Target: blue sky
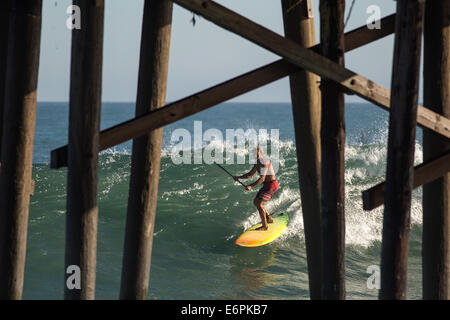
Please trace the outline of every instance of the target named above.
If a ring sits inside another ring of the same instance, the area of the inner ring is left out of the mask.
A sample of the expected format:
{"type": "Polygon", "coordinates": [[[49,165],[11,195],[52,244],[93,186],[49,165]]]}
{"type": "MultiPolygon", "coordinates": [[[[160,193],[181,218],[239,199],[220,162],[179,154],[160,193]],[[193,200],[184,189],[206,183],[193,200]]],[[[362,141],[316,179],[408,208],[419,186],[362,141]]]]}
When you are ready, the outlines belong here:
{"type": "MultiPolygon", "coordinates": [[[[280,58],[240,37],[218,27],[199,16],[195,27],[191,24],[192,13],[174,4],[167,96],[167,102],[176,100],[278,59],[280,58]]],[[[105,0],[105,13],[104,57],[102,101],[135,101],[136,97],[141,25],[144,0],[105,0]]],[[[66,28],[67,15],[66,10],[72,0],[44,0],[40,69],[38,93],[38,101],[67,101],[69,96],[71,31],[66,28]]],[[[393,35],[346,54],[346,67],[386,87],[390,87],[393,49],[393,35]]],[[[283,29],[280,0],[220,0],[219,3],[280,34],[284,34],[283,29]]],[[[286,78],[231,100],[235,102],[290,102],[289,83],[286,78]]],[[[379,5],[383,17],[395,12],[395,2],[391,0],[359,0],[355,2],[346,31],[365,24],[370,14],[365,12],[369,5],[379,5]]],[[[319,0],[313,0],[315,8],[316,30],[316,39],[319,40],[319,15],[318,8],[319,0]]],[[[346,96],[348,102],[359,102],[363,100],[355,96],[346,96]]],[[[352,2],[347,0],[347,13],[352,2]]]]}

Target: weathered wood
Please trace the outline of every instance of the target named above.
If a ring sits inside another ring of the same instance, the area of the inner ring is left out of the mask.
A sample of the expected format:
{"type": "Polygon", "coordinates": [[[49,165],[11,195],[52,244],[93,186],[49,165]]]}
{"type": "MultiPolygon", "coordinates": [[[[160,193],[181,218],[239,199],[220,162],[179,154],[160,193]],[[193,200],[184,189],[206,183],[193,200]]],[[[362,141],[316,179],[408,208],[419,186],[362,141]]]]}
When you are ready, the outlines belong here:
{"type": "MultiPolygon", "coordinates": [[[[225,101],[250,91],[294,73],[302,69],[290,64],[284,60],[279,60],[274,62],[192,95],[188,97],[167,105],[159,109],[119,124],[115,126],[102,131],[100,134],[100,150],[103,150],[131,139],[145,134],[150,131],[169,124],[188,116],[204,110],[225,101]]],[[[388,35],[393,32],[392,20],[396,17],[392,15],[383,19],[380,21],[383,26],[383,32],[373,32],[364,26],[349,32],[345,34],[346,46],[346,51],[352,50],[369,43],[364,41],[374,41],[388,35]]],[[[67,146],[63,146],[51,152],[51,167],[55,169],[67,165],[67,146]]],[[[316,45],[310,49],[320,51],[320,45],[316,45]]]]}
{"type": "Polygon", "coordinates": [[[390,112],[386,179],[385,207],[383,221],[381,264],[381,287],[379,295],[380,299],[405,299],[406,295],[407,264],[410,223],[411,196],[412,191],[415,139],[417,116],[417,107],[419,80],[423,11],[423,0],[398,0],[393,67],[392,74],[391,108],[390,112]]]}
{"type": "MultiPolygon", "coordinates": [[[[450,171],[450,153],[447,152],[441,155],[429,159],[423,163],[415,167],[414,166],[413,181],[413,188],[416,188],[425,184],[432,182],[441,177],[450,171]]],[[[363,209],[369,211],[381,206],[384,202],[385,182],[382,182],[369,189],[362,192],[363,204],[363,209]]]]}
{"type": "Polygon", "coordinates": [[[98,212],[97,197],[99,133],[101,102],[102,60],[104,9],[104,1],[74,0],[73,4],[80,7],[82,14],[81,29],[74,29],[72,33],[72,50],[70,96],[69,125],[68,165],[65,267],[73,265],[79,266],[81,273],[81,289],[72,289],[66,285],[66,281],[72,274],[65,272],[65,286],[64,295],[65,299],[94,299],[95,294],[97,234],[98,212]]]}
{"type": "MultiPolygon", "coordinates": [[[[200,15],[225,29],[243,37],[272,52],[283,57],[293,64],[339,83],[353,93],[387,110],[390,108],[390,90],[389,90],[350,70],[314,52],[303,47],[291,40],[287,39],[272,31],[247,19],[232,11],[212,1],[198,0],[170,0],[200,15]]],[[[421,125],[430,129],[450,139],[450,119],[444,117],[419,105],[418,110],[417,122],[421,125]]]]}
{"type": "Polygon", "coordinates": [[[29,194],[31,195],[29,196],[33,196],[35,192],[35,180],[31,180],[30,189],[29,194]]]}
{"type": "Polygon", "coordinates": [[[0,299],[21,299],[23,287],[29,207],[33,149],[36,109],[37,86],[40,46],[42,0],[14,0],[12,6],[9,27],[9,35],[5,96],[1,162],[2,166],[0,180],[0,299]]]}
{"type": "MultiPolygon", "coordinates": [[[[297,155],[301,199],[307,257],[310,295],[310,299],[321,299],[322,268],[321,246],[320,193],[320,130],[321,112],[319,84],[319,78],[315,75],[302,69],[297,73],[290,75],[290,86],[297,155]]],[[[309,7],[310,1],[282,0],[282,5],[285,36],[307,48],[314,46],[316,42],[315,38],[314,19],[309,7]]]]}
{"type": "Polygon", "coordinates": [[[368,29],[366,25],[360,27],[352,31],[346,33],[344,38],[345,42],[345,51],[348,52],[356,48],[360,47],[377,40],[389,35],[393,33],[395,28],[395,19],[396,15],[392,14],[383,18],[379,22],[381,29],[368,29]]]}
{"type": "MultiPolygon", "coordinates": [[[[345,103],[342,88],[339,84],[322,76],[321,83],[322,101],[321,145],[322,162],[322,204],[321,208],[322,212],[323,266],[323,274],[322,291],[323,299],[345,299],[345,138],[345,103]]],[[[320,0],[321,41],[322,55],[340,65],[344,66],[344,24],[345,0],[320,0]]]]}
{"type": "MultiPolygon", "coordinates": [[[[148,291],[153,235],[157,201],[161,151],[163,136],[163,129],[161,128],[133,140],[131,173],[123,260],[120,299],[146,299],[148,291]]],[[[173,4],[168,0],[145,0],[141,45],[139,77],[136,111],[136,117],[157,109],[165,104],[171,30],[173,4]]]]}
{"type": "MultiPolygon", "coordinates": [[[[0,162],[1,160],[2,141],[3,123],[3,115],[5,96],[6,75],[7,67],[8,38],[9,30],[9,20],[12,0],[5,0],[0,2],[0,162]]],[[[0,163],[0,171],[1,169],[1,161],[0,163]]]]}
{"type": "MultiPolygon", "coordinates": [[[[1,173],[1,164],[2,144],[3,122],[3,116],[5,100],[5,92],[6,82],[7,66],[8,48],[9,26],[12,3],[12,0],[4,0],[0,2],[0,175],[1,173]]],[[[31,179],[30,195],[34,195],[35,181],[31,179]]]]}
{"type": "MultiPolygon", "coordinates": [[[[423,189],[423,243],[422,255],[423,273],[423,299],[437,299],[450,300],[450,294],[450,157],[447,157],[447,173],[433,182],[425,185],[423,189]]],[[[424,105],[436,112],[450,119],[450,1],[446,0],[426,1],[425,8],[424,35],[424,105]]],[[[425,161],[443,152],[450,150],[450,142],[435,135],[425,128],[423,135],[423,156],[425,161]]]]}

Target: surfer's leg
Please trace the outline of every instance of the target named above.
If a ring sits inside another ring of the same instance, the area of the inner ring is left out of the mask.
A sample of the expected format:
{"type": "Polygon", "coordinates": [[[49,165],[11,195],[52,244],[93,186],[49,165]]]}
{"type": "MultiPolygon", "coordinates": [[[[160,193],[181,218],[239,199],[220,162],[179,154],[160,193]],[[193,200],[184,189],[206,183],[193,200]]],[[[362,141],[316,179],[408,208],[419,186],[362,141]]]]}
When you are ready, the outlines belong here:
{"type": "MultiPolygon", "coordinates": [[[[260,202],[260,205],[264,212],[265,218],[268,223],[273,223],[273,220],[269,213],[265,207],[265,203],[271,199],[278,189],[278,184],[275,180],[271,182],[265,183],[258,193],[255,199],[256,202],[257,198],[260,202]]],[[[254,204],[258,207],[256,203],[254,204]]]]}
{"type": "Polygon", "coordinates": [[[266,221],[269,223],[273,223],[273,219],[271,218],[269,213],[266,208],[265,205],[267,201],[261,201],[261,206],[263,209],[266,217],[266,221]]]}
{"type": "Polygon", "coordinates": [[[273,223],[273,219],[271,218],[269,213],[266,208],[265,205],[267,201],[265,201],[261,199],[259,199],[260,201],[260,205],[262,209],[264,212],[265,218],[266,216],[266,221],[269,223],[273,223]]]}
{"type": "Polygon", "coordinates": [[[262,226],[261,227],[256,229],[257,230],[266,230],[268,229],[266,217],[266,213],[265,209],[263,205],[263,201],[262,201],[256,197],[254,200],[254,204],[258,210],[262,222],[262,226]]]}

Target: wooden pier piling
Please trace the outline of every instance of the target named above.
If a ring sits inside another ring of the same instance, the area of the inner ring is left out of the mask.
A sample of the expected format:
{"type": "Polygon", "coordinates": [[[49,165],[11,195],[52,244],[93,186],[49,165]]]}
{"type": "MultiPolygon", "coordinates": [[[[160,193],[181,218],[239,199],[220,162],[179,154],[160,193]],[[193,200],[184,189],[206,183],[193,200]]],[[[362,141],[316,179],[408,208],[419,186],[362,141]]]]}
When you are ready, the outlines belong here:
{"type": "Polygon", "coordinates": [[[40,49],[41,23],[42,0],[16,0],[12,3],[9,25],[8,51],[4,106],[3,111],[3,130],[1,160],[2,165],[0,179],[0,299],[21,299],[23,286],[30,196],[30,189],[32,173],[32,163],[36,108],[38,72],[40,49]]]}
{"type": "MultiPolygon", "coordinates": [[[[341,85],[323,76],[321,80],[322,100],[322,119],[321,130],[322,162],[322,221],[323,253],[323,283],[322,294],[324,299],[345,299],[345,138],[345,126],[344,95],[341,85]]],[[[343,66],[345,49],[344,34],[344,22],[345,0],[320,0],[321,41],[322,55],[343,66]]]]}
{"type": "MultiPolygon", "coordinates": [[[[1,160],[2,141],[3,123],[3,115],[5,96],[6,77],[7,65],[8,42],[9,28],[9,20],[11,9],[12,0],[5,0],[0,2],[0,162],[1,160]]],[[[0,173],[1,171],[1,162],[0,164],[0,173]]]]}
{"type": "Polygon", "coordinates": [[[70,97],[67,194],[66,233],[65,270],[64,293],[65,299],[94,299],[95,294],[98,209],[97,200],[99,137],[101,102],[104,5],[104,0],[93,1],[87,0],[75,0],[73,4],[79,6],[82,14],[81,29],[73,29],[72,34],[72,47],[70,97]],[[66,272],[70,266],[78,266],[81,273],[81,288],[73,288],[66,283],[71,274],[66,272]]]}
{"type": "MultiPolygon", "coordinates": [[[[133,140],[131,172],[128,204],[120,295],[120,299],[146,299],[148,290],[153,236],[157,202],[163,129],[160,128],[133,140]]],[[[173,4],[168,0],[145,0],[141,45],[138,90],[136,108],[136,116],[153,111],[165,105],[172,17],[173,4]]]]}
{"type": "MultiPolygon", "coordinates": [[[[431,183],[424,185],[423,190],[423,241],[422,245],[423,283],[423,299],[441,299],[446,300],[450,299],[450,172],[450,159],[447,159],[447,173],[431,183]]],[[[426,2],[425,7],[424,30],[424,106],[450,119],[450,2],[446,0],[435,0],[426,2]]],[[[442,153],[450,151],[450,144],[449,140],[435,134],[424,128],[423,137],[423,154],[424,162],[442,153]]]]}
{"type": "Polygon", "coordinates": [[[383,222],[381,265],[381,289],[379,295],[380,299],[405,299],[406,293],[408,246],[410,223],[411,195],[412,194],[415,139],[417,120],[417,109],[423,14],[423,0],[397,0],[397,15],[391,89],[391,106],[389,124],[388,149],[386,176],[385,208],[383,222]]]}
{"type": "MultiPolygon", "coordinates": [[[[322,266],[320,193],[320,173],[321,169],[320,144],[320,133],[321,111],[319,83],[319,76],[302,69],[290,76],[290,87],[293,115],[298,166],[300,191],[302,206],[307,257],[310,295],[311,299],[321,299],[322,266]]],[[[285,36],[307,48],[311,48],[316,45],[312,1],[282,0],[282,5],[285,36]]]]}

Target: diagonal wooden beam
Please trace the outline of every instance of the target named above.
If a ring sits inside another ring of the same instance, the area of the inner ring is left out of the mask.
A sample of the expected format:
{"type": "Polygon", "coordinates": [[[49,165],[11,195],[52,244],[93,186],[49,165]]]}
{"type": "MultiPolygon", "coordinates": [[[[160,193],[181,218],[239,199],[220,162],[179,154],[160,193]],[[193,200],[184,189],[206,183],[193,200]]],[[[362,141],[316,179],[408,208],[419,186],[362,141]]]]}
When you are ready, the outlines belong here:
{"type": "MultiPolygon", "coordinates": [[[[446,153],[423,163],[414,168],[413,185],[413,189],[433,181],[450,171],[450,151],[447,151],[446,153]]],[[[385,181],[371,188],[362,192],[363,204],[364,210],[370,211],[384,204],[385,181]]]]}
{"type": "MultiPolygon", "coordinates": [[[[169,124],[250,91],[258,88],[292,74],[297,72],[302,69],[293,65],[282,59],[266,65],[207,89],[167,105],[159,109],[119,124],[100,132],[100,150],[104,150],[108,148],[147,133],[150,131],[169,124]]],[[[389,35],[394,32],[395,15],[391,15],[383,18],[380,22],[383,27],[380,29],[369,30],[366,26],[362,26],[345,34],[345,49],[347,52],[389,35]]],[[[59,168],[67,165],[67,146],[63,146],[51,152],[51,168],[59,168]]],[[[316,45],[310,49],[320,52],[320,45],[316,45]]]]}
{"type": "MultiPolygon", "coordinates": [[[[230,80],[167,105],[157,110],[150,112],[101,131],[100,136],[100,150],[104,150],[134,138],[139,137],[153,130],[164,126],[199,112],[213,106],[282,78],[296,71],[298,69],[284,60],[280,60],[230,80]]],[[[58,168],[67,165],[67,145],[51,151],[51,168],[58,168]]]]}
{"type": "MultiPolygon", "coordinates": [[[[293,64],[319,75],[323,78],[327,78],[339,83],[353,93],[385,109],[390,109],[390,90],[389,90],[358,74],[310,50],[305,48],[293,41],[285,38],[278,34],[228,9],[213,1],[205,0],[171,0],[179,5],[200,15],[219,26],[240,36],[272,52],[283,57],[293,64]]],[[[450,120],[422,106],[418,106],[417,123],[438,133],[450,139],[450,120]]]]}

